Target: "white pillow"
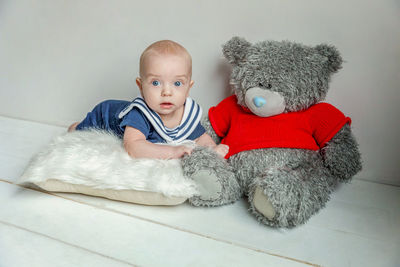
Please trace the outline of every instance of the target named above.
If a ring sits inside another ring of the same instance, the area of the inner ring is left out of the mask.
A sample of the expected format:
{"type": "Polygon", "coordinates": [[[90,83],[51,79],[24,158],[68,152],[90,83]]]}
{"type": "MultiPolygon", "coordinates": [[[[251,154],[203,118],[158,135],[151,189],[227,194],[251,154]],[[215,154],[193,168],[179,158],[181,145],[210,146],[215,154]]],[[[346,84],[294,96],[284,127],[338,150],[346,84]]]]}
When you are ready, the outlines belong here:
{"type": "Polygon", "coordinates": [[[77,131],[56,137],[46,148],[34,156],[17,183],[28,186],[33,184],[47,191],[80,193],[128,202],[150,205],[174,205],[182,203],[188,198],[198,194],[195,183],[183,176],[180,160],[176,159],[169,160],[147,159],[133,159],[125,151],[119,138],[111,133],[99,130],[77,131]]]}

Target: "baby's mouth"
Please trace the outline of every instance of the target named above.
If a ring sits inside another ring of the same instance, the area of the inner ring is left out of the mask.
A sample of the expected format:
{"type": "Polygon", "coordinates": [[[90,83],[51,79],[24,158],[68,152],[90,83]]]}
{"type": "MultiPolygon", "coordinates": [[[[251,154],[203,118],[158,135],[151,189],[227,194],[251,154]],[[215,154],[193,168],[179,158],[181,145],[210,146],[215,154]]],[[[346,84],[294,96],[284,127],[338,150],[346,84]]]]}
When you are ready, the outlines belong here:
{"type": "Polygon", "coordinates": [[[173,107],[173,104],[169,102],[164,102],[160,104],[161,108],[168,109],[173,107]]]}

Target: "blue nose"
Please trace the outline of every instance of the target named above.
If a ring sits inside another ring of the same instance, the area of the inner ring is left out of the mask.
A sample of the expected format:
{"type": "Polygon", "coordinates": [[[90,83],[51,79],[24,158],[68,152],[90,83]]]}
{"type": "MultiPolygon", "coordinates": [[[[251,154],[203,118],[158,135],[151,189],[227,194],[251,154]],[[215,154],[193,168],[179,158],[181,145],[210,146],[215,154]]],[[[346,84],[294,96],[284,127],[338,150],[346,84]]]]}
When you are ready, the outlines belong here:
{"type": "Polygon", "coordinates": [[[262,97],[254,97],[253,99],[253,103],[254,103],[256,107],[261,107],[266,104],[266,100],[262,97]]]}

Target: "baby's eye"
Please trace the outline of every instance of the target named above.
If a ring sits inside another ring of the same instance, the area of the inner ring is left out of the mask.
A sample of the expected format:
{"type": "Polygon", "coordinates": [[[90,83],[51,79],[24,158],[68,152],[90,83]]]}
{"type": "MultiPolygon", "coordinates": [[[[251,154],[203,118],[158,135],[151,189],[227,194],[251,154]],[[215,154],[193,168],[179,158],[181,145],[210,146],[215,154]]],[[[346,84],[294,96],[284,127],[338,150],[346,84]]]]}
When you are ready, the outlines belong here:
{"type": "Polygon", "coordinates": [[[155,86],[159,86],[160,84],[160,82],[156,80],[152,82],[152,85],[155,86]]]}
{"type": "Polygon", "coordinates": [[[182,85],[183,84],[179,81],[177,81],[173,84],[178,87],[182,85]]]}

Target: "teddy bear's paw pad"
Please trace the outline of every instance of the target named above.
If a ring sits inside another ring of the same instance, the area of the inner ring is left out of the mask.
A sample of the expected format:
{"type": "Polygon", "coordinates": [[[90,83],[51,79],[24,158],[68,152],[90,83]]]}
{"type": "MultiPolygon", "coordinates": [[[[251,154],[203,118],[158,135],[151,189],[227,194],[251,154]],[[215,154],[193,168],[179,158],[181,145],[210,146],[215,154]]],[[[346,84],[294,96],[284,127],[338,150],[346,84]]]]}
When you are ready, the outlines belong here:
{"type": "Polygon", "coordinates": [[[272,220],[276,214],[275,210],[265,194],[264,194],[262,189],[259,187],[257,187],[254,194],[253,203],[256,210],[266,217],[268,219],[272,220]]]}
{"type": "Polygon", "coordinates": [[[192,175],[192,179],[196,182],[198,191],[199,191],[199,195],[200,199],[205,200],[210,200],[219,198],[222,190],[222,187],[217,176],[216,175],[212,170],[201,170],[199,171],[198,171],[192,175]]]}

